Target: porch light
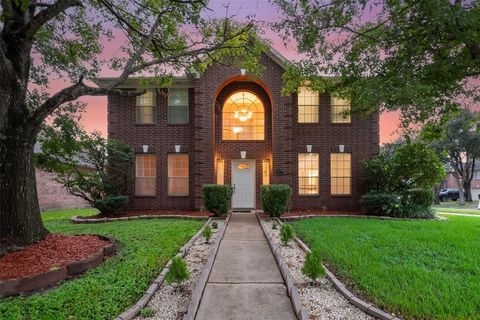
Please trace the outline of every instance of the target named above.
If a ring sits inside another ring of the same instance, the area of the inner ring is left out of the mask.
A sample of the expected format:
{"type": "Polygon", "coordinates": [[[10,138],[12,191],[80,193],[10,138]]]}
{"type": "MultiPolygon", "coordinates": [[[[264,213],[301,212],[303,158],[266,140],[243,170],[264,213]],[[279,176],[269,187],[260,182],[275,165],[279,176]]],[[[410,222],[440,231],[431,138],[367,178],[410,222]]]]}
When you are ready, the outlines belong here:
{"type": "Polygon", "coordinates": [[[246,153],[248,152],[244,151],[240,151],[241,158],[244,159],[246,158],[246,153]]]}
{"type": "Polygon", "coordinates": [[[312,152],[312,145],[306,145],[307,149],[307,152],[310,153],[312,152]]]}
{"type": "Polygon", "coordinates": [[[241,76],[245,76],[246,72],[246,69],[240,69],[241,76]]]}
{"type": "Polygon", "coordinates": [[[175,152],[178,153],[179,153],[181,149],[181,145],[175,145],[175,152]]]}
{"type": "Polygon", "coordinates": [[[149,145],[142,145],[143,153],[147,153],[148,151],[149,145]]]}
{"type": "Polygon", "coordinates": [[[342,145],[339,145],[339,152],[342,153],[344,152],[344,147],[346,146],[342,145]]]}

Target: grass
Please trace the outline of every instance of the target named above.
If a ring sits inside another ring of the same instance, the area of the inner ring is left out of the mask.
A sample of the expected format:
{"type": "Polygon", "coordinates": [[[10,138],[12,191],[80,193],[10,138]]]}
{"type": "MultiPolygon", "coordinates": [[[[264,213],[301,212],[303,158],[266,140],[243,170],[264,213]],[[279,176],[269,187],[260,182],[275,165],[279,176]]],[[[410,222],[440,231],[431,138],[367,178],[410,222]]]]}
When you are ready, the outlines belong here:
{"type": "Polygon", "coordinates": [[[181,246],[189,240],[202,225],[202,221],[184,220],[139,220],[98,224],[70,224],[67,219],[73,215],[95,214],[95,211],[88,210],[67,210],[47,212],[42,214],[46,226],[51,232],[77,234],[84,233],[99,234],[112,236],[121,242],[119,253],[100,266],[89,271],[81,277],[64,283],[58,287],[42,294],[37,294],[27,297],[17,297],[0,299],[0,319],[76,319],[112,319],[136,302],[169,259],[176,254],[181,246]]]}
{"type": "Polygon", "coordinates": [[[321,218],[299,221],[294,223],[297,234],[308,243],[311,249],[318,250],[328,264],[361,295],[383,308],[407,319],[480,319],[480,265],[478,259],[480,248],[480,219],[465,217],[449,217],[449,221],[388,221],[373,219],[345,218],[321,218]]]}
{"type": "Polygon", "coordinates": [[[480,214],[480,210],[478,210],[478,200],[471,202],[467,202],[464,206],[460,206],[458,201],[454,201],[442,202],[438,205],[434,205],[433,208],[436,212],[440,213],[442,212],[453,213],[476,214],[480,214]]]}

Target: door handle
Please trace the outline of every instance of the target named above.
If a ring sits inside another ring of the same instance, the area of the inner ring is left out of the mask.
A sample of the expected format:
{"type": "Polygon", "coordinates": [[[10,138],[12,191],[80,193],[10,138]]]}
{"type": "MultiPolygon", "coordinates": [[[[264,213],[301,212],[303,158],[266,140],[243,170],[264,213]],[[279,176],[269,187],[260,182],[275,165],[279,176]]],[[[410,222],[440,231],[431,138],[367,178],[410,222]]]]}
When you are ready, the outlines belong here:
{"type": "Polygon", "coordinates": [[[236,186],[234,183],[232,189],[233,189],[233,193],[235,193],[236,186]]]}

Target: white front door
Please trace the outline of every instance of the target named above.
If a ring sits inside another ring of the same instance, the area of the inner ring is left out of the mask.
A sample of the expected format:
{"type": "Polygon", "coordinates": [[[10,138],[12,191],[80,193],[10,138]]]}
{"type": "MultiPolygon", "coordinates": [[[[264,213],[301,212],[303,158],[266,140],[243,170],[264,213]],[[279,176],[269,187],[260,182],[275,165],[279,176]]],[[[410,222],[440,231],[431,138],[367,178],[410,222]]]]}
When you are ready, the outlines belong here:
{"type": "Polygon", "coordinates": [[[232,185],[234,188],[234,192],[232,198],[232,208],[255,208],[255,160],[232,160],[232,185]]]}

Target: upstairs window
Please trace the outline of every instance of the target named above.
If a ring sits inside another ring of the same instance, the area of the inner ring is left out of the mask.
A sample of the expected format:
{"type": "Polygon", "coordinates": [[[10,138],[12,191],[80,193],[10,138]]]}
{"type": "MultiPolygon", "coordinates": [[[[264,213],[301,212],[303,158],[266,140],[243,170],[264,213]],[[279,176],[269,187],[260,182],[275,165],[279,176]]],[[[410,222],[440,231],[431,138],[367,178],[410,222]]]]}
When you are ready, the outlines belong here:
{"type": "Polygon", "coordinates": [[[264,106],[261,100],[253,93],[246,91],[239,91],[228,97],[223,106],[222,119],[223,127],[222,134],[223,140],[264,140],[265,134],[265,117],[264,106]]]}
{"type": "Polygon", "coordinates": [[[140,196],[155,196],[156,192],[156,155],[136,155],[136,162],[135,191],[135,195],[140,196]]]}
{"type": "Polygon", "coordinates": [[[300,87],[298,91],[298,123],[318,123],[319,119],[319,92],[311,90],[311,88],[307,87],[300,87]]]}
{"type": "Polygon", "coordinates": [[[319,153],[302,153],[298,155],[298,186],[300,195],[313,195],[318,194],[319,190],[319,153]]]}
{"type": "Polygon", "coordinates": [[[156,122],[156,90],[154,89],[147,89],[145,93],[141,95],[136,97],[136,124],[155,124],[156,122]]]}
{"type": "Polygon", "coordinates": [[[187,154],[169,154],[168,157],[168,196],[189,196],[189,158],[187,154]]]}
{"type": "Polygon", "coordinates": [[[334,123],[351,123],[350,108],[350,104],[348,100],[339,98],[334,96],[331,96],[331,122],[334,123]]]}
{"type": "Polygon", "coordinates": [[[331,195],[351,195],[351,153],[333,153],[330,155],[331,185],[331,195]]]}
{"type": "Polygon", "coordinates": [[[169,88],[168,93],[168,124],[189,124],[189,95],[188,88],[169,88]]]}

